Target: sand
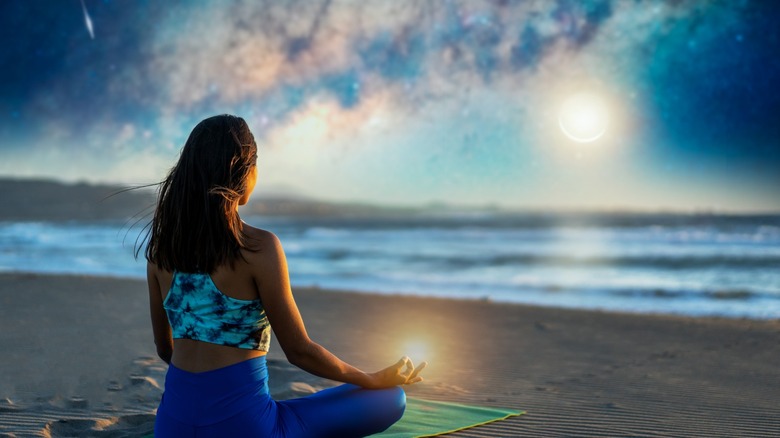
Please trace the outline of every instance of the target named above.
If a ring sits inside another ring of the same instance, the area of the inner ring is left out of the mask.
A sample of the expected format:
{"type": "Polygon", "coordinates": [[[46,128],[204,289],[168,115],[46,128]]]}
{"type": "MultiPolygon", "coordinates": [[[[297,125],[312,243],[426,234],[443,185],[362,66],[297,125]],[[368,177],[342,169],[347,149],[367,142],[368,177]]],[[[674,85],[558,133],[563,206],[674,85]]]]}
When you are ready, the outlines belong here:
{"type": "MultiPolygon", "coordinates": [[[[405,353],[430,362],[425,382],[407,389],[408,396],[527,410],[527,415],[453,434],[461,437],[562,436],[780,436],[780,417],[777,410],[780,386],[780,322],[626,314],[545,308],[485,302],[374,295],[297,288],[295,294],[311,337],[347,361],[370,371],[390,363],[405,353]]],[[[76,276],[5,274],[0,277],[0,436],[137,436],[152,432],[154,411],[163,388],[166,365],[155,357],[144,281],[76,276]]],[[[272,393],[283,399],[335,384],[307,374],[288,364],[275,341],[269,355],[272,393]]]]}

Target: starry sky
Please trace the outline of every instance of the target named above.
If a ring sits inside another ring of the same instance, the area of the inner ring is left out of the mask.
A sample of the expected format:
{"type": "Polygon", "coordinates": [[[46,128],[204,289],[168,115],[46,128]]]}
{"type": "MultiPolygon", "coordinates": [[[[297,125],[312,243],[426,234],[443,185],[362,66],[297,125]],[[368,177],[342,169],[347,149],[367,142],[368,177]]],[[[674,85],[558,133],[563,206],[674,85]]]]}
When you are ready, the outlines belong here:
{"type": "Polygon", "coordinates": [[[143,185],[159,181],[176,160],[190,130],[202,118],[227,112],[245,117],[259,142],[260,194],[300,195],[324,200],[412,206],[440,202],[459,205],[541,209],[720,211],[780,211],[780,2],[753,0],[704,1],[574,0],[513,1],[441,0],[138,1],[83,0],[32,1],[6,0],[0,3],[0,176],[143,185]],[[559,109],[567,97],[584,91],[600,97],[608,109],[609,125],[602,137],[590,143],[575,142],[562,133],[558,123],[559,109]]]}

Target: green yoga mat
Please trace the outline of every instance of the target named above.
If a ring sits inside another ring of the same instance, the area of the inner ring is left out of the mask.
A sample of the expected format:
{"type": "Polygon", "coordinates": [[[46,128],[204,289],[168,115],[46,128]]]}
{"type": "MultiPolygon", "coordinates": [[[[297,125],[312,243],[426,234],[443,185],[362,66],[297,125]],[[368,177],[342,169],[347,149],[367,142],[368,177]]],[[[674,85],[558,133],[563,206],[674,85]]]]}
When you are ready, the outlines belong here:
{"type": "Polygon", "coordinates": [[[440,435],[524,414],[524,411],[474,406],[445,402],[432,401],[408,398],[406,409],[402,418],[387,430],[371,437],[396,438],[426,437],[440,435]]]}

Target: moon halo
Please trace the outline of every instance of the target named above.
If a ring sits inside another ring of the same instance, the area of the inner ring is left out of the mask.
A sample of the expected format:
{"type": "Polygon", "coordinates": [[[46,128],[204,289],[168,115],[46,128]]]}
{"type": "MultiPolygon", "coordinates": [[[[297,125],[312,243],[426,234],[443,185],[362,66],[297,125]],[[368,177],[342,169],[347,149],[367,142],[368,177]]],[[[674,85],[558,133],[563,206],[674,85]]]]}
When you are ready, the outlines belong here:
{"type": "Polygon", "coordinates": [[[587,92],[579,92],[566,98],[558,111],[558,125],[565,136],[578,143],[588,143],[596,141],[606,133],[609,123],[609,114],[606,103],[597,95],[587,92]]]}

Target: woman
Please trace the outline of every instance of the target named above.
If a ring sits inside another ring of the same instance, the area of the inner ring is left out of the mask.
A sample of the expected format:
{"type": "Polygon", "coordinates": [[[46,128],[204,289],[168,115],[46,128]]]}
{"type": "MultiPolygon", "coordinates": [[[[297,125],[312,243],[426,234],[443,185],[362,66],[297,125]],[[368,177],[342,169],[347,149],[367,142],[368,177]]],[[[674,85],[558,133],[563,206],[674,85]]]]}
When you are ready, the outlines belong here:
{"type": "Polygon", "coordinates": [[[285,256],[281,244],[273,233],[243,224],[236,209],[247,202],[257,182],[257,145],[244,119],[224,114],[203,120],[192,131],[175,166],[160,186],[157,207],[152,221],[146,253],[152,323],[157,352],[169,367],[155,426],[155,437],[216,437],[239,436],[275,437],[364,436],[384,430],[400,418],[405,407],[405,394],[399,385],[416,383],[423,379],[418,375],[425,363],[416,369],[407,357],[380,371],[368,374],[343,361],[309,338],[291,292],[285,256]],[[265,356],[269,346],[271,326],[289,362],[315,375],[346,383],[303,398],[276,402],[269,396],[265,356]]]}

